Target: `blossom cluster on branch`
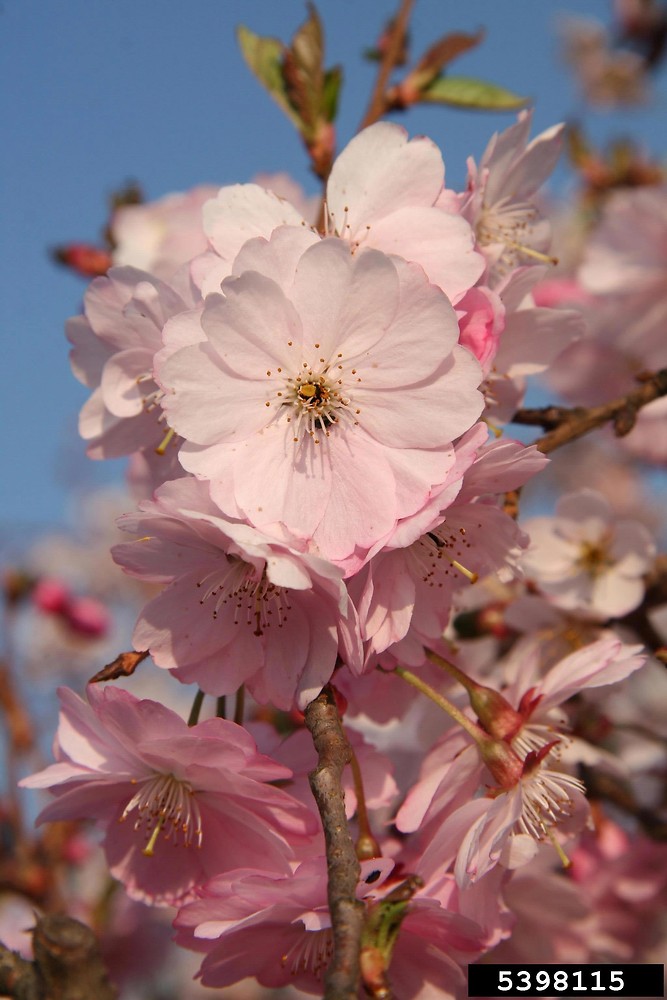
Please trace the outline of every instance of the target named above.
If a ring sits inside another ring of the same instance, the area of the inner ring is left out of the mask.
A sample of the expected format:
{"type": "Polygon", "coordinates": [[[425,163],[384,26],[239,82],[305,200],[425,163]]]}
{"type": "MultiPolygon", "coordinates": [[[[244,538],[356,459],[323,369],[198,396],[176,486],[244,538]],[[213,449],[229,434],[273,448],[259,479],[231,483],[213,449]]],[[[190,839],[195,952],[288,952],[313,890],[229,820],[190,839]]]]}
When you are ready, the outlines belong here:
{"type": "MultiPolygon", "coordinates": [[[[100,830],[108,869],[135,905],[170,909],[178,945],[199,954],[202,986],[221,988],[251,977],[264,987],[293,986],[314,995],[422,1000],[465,996],[465,968],[478,960],[526,960],[525,922],[534,919],[540,961],[584,961],[645,957],[666,935],[656,916],[665,902],[665,882],[644,883],[641,914],[624,913],[623,893],[605,873],[611,864],[630,887],[667,856],[642,819],[658,808],[665,766],[656,749],[665,731],[649,723],[638,759],[617,732],[644,725],[639,694],[626,710],[616,694],[649,675],[664,698],[659,661],[666,622],[646,619],[645,594],[658,565],[654,534],[638,514],[561,472],[568,486],[553,513],[516,517],[519,493],[548,474],[546,448],[512,439],[530,377],[539,374],[581,410],[627,394],[665,365],[667,194],[663,185],[617,191],[605,201],[578,261],[554,273],[552,235],[541,192],[562,150],[562,125],[530,138],[531,112],[521,111],[515,123],[493,135],[479,162],[469,159],[465,191],[447,188],[441,149],[391,122],[373,121],[323,169],[322,134],[306,144],[327,180],[320,207],[280,178],[189,192],[115,211],[112,264],[84,293],[83,311],[67,323],[73,373],[91,391],[79,420],[90,458],[127,456],[136,508],[117,519],[127,539],[112,546],[113,559],[137,584],[138,613],[130,652],[96,677],[84,698],[63,687],[54,762],[20,783],[51,792],[37,822],[88,820],[100,830]],[[626,789],[633,808],[614,812],[586,793],[591,769],[626,789]],[[164,704],[155,665],[195,698],[189,719],[164,704]],[[115,686],[114,677],[144,677],[141,694],[115,686]],[[622,851],[631,838],[642,847],[631,858],[622,851]]],[[[646,406],[637,402],[625,451],[659,462],[667,453],[662,383],[646,406]]],[[[68,590],[44,579],[32,593],[40,611],[81,624],[68,590]]]]}

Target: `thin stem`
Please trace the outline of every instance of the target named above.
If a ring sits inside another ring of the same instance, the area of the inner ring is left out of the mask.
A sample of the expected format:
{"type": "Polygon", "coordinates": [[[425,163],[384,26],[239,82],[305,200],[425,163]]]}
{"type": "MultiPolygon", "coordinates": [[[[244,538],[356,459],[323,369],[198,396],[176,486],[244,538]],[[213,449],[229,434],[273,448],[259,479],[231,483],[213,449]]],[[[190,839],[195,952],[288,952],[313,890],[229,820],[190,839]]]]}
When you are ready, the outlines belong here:
{"type": "Polygon", "coordinates": [[[355,846],[358,859],[363,860],[380,856],[380,850],[371,828],[366,805],[362,774],[354,749],[350,746],[350,764],[352,772],[357,803],[357,820],[359,828],[359,835],[355,846]]]}
{"type": "Polygon", "coordinates": [[[234,718],[234,722],[239,725],[243,725],[244,717],[245,695],[245,686],[241,685],[237,691],[234,718]]]}
{"type": "Polygon", "coordinates": [[[462,671],[455,665],[438,654],[428,649],[425,649],[426,657],[433,663],[448,673],[464,687],[468,691],[480,686],[474,682],[462,671]]]}
{"type": "Polygon", "coordinates": [[[188,726],[191,727],[195,726],[198,722],[201,709],[205,695],[203,691],[200,688],[195,695],[194,699],[188,720],[188,726]]]}
{"type": "Polygon", "coordinates": [[[367,110],[359,127],[359,131],[378,121],[387,110],[386,90],[391,73],[398,61],[404,42],[411,13],[415,0],[402,0],[399,10],[393,22],[391,33],[381,61],[376,81],[367,110]]]}
{"type": "Polygon", "coordinates": [[[321,818],[325,837],[328,880],[328,900],[333,936],[333,955],[325,976],[324,1000],[357,1000],[360,980],[360,950],[365,911],[363,903],[356,898],[356,889],[360,875],[360,867],[345,815],[344,796],[341,785],[343,769],[350,760],[350,748],[338,715],[333,691],[328,685],[305,709],[305,724],[311,733],[318,756],[318,765],[309,775],[309,781],[321,818]]]}
{"type": "Polygon", "coordinates": [[[469,719],[449,700],[412,672],[401,667],[396,667],[392,672],[396,674],[428,697],[444,711],[471,736],[475,743],[481,746],[489,742],[489,737],[482,729],[469,719]]]}
{"type": "Polygon", "coordinates": [[[224,719],[226,718],[226,698],[224,695],[218,697],[216,703],[216,717],[224,719]]]}

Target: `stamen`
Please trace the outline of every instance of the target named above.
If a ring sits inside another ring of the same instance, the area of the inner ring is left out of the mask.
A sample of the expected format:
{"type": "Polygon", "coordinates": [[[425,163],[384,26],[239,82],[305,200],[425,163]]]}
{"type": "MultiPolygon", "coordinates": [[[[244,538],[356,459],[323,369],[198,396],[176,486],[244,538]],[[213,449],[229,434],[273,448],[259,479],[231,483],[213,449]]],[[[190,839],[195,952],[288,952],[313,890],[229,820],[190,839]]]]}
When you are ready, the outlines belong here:
{"type": "Polygon", "coordinates": [[[331,928],[324,928],[316,931],[304,931],[286,953],[281,956],[281,966],[286,967],[291,957],[290,972],[294,977],[300,972],[311,972],[317,979],[321,978],[322,972],[328,967],[333,951],[333,936],[331,928]]]}
{"type": "MultiPolygon", "coordinates": [[[[284,384],[276,393],[278,404],[276,418],[285,407],[292,411],[286,420],[293,423],[293,440],[296,444],[305,436],[309,436],[315,444],[319,444],[322,437],[329,438],[332,428],[346,419],[351,420],[354,427],[358,422],[355,418],[360,412],[357,408],[353,414],[350,408],[350,400],[343,391],[343,377],[330,378],[330,365],[320,358],[323,368],[318,373],[305,362],[301,362],[301,368],[295,376],[284,376],[284,384]]],[[[343,372],[344,366],[337,363],[336,368],[343,372]]]]}
{"type": "Polygon", "coordinates": [[[215,598],[213,609],[213,619],[217,618],[222,608],[230,604],[234,604],[233,622],[237,625],[241,623],[243,610],[245,607],[245,624],[254,626],[253,633],[259,637],[273,624],[282,629],[291,608],[288,589],[276,586],[268,580],[265,570],[260,573],[256,567],[235,556],[227,556],[223,565],[211,571],[196,583],[198,588],[208,585],[200,600],[202,605],[211,598],[215,598]]]}
{"type": "Polygon", "coordinates": [[[569,868],[572,863],[570,859],[566,854],[556,837],[552,827],[547,832],[548,837],[555,849],[564,868],[569,868]]]}
{"type": "Polygon", "coordinates": [[[178,842],[178,834],[182,834],[182,846],[189,847],[195,836],[197,840],[197,846],[201,847],[203,836],[201,816],[195,793],[190,784],[177,778],[172,774],[157,773],[144,779],[132,782],[141,786],[126,806],[120,818],[121,822],[125,821],[131,812],[136,811],[137,817],[134,826],[135,832],[145,827],[147,842],[142,852],[147,857],[153,857],[160,832],[164,832],[165,841],[172,839],[175,846],[178,842]]]}
{"type": "Polygon", "coordinates": [[[155,450],[155,453],[163,456],[169,444],[173,438],[175,434],[175,430],[173,428],[169,428],[167,433],[160,444],[155,450]]]}
{"type": "MultiPolygon", "coordinates": [[[[450,535],[448,539],[443,539],[437,531],[427,533],[426,537],[431,541],[436,548],[438,553],[437,558],[439,559],[444,557],[450,565],[468,579],[471,584],[477,583],[480,575],[469,569],[460,561],[451,557],[447,551],[449,548],[461,543],[454,534],[450,535]]],[[[433,575],[437,568],[437,564],[433,563],[433,568],[429,576],[433,575]]],[[[467,547],[470,547],[470,543],[466,543],[467,547]]]]}

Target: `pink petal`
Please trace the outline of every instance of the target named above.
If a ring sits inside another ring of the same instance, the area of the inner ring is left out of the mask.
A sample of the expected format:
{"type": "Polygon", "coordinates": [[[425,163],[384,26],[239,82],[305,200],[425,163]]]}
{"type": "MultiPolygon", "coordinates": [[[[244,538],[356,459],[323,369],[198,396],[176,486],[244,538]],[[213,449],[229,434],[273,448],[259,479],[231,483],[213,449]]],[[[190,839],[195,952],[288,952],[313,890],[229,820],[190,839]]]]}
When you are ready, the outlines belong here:
{"type": "Polygon", "coordinates": [[[246,240],[259,236],[269,237],[274,228],[284,225],[301,226],[305,223],[299,212],[288,203],[271,192],[254,184],[236,185],[221,188],[216,198],[205,203],[203,210],[203,227],[213,247],[222,258],[229,260],[234,258],[246,240]]]}
{"type": "Polygon", "coordinates": [[[430,139],[418,137],[409,141],[405,129],[387,122],[379,122],[359,133],[347,146],[336,159],[327,184],[327,208],[332,221],[340,235],[354,237],[363,231],[364,226],[399,208],[434,204],[444,184],[444,166],[440,151],[430,139]]]}

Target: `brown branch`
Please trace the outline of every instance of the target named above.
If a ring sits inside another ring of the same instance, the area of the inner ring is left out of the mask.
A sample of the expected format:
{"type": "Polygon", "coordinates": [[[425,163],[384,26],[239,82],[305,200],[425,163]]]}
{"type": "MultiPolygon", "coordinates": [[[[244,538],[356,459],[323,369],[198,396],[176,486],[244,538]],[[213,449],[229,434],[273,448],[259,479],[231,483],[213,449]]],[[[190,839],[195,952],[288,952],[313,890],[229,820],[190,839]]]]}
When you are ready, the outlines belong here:
{"type": "Polygon", "coordinates": [[[608,403],[589,408],[579,407],[569,408],[552,406],[536,409],[519,409],[512,419],[513,423],[537,425],[550,429],[548,433],[537,439],[534,443],[541,452],[546,454],[572,441],[609,422],[613,422],[616,435],[623,436],[629,433],[634,427],[639,410],[651,402],[667,394],[667,368],[642,377],[643,384],[635,390],[608,403]]]}
{"type": "Polygon", "coordinates": [[[325,836],[328,878],[328,898],[333,934],[333,956],[325,976],[325,989],[324,1000],[357,1000],[360,977],[360,946],[365,910],[364,905],[356,899],[356,889],[360,875],[360,867],[347,823],[341,780],[343,770],[350,759],[350,749],[341,724],[332,690],[328,685],[305,710],[305,723],[311,733],[318,756],[318,765],[309,775],[310,784],[322,821],[325,836]]]}
{"type": "Polygon", "coordinates": [[[0,992],[16,1000],[88,1000],[93,997],[97,1000],[117,1000],[117,990],[111,985],[100,955],[97,941],[93,932],[82,923],[65,915],[56,914],[39,918],[33,931],[34,962],[29,962],[0,945],[0,992]]]}
{"type": "Polygon", "coordinates": [[[402,0],[400,8],[393,23],[388,41],[380,63],[377,79],[364,117],[359,127],[359,131],[378,121],[388,109],[386,93],[388,82],[392,71],[398,63],[403,48],[410,16],[415,0],[402,0]]]}

